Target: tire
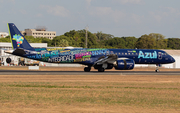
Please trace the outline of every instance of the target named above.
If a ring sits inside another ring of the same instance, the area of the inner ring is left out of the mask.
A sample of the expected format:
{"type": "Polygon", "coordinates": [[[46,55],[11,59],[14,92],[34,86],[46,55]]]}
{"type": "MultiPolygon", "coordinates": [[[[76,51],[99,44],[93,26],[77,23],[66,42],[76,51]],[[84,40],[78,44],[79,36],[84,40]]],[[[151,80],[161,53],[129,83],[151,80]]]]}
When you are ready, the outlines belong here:
{"type": "Polygon", "coordinates": [[[8,64],[11,63],[11,58],[7,58],[6,61],[8,64]]]}
{"type": "Polygon", "coordinates": [[[105,69],[101,67],[102,68],[98,68],[98,72],[104,72],[105,70],[105,69]]]}
{"type": "Polygon", "coordinates": [[[84,70],[84,72],[90,72],[91,68],[87,67],[85,67],[84,70]]]}
{"type": "Polygon", "coordinates": [[[157,70],[156,68],[155,72],[159,72],[158,68],[157,70]]]}

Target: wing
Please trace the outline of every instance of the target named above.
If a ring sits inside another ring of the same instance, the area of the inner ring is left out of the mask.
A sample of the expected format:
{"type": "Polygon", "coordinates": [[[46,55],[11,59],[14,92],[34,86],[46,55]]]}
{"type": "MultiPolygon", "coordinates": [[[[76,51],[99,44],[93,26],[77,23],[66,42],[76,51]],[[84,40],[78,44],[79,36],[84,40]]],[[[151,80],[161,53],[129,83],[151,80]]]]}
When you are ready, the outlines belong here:
{"type": "Polygon", "coordinates": [[[105,58],[104,56],[99,58],[99,60],[98,60],[93,64],[95,65],[99,65],[106,64],[110,63],[108,64],[112,64],[117,60],[118,56],[114,54],[109,54],[111,55],[107,55],[105,58]]]}

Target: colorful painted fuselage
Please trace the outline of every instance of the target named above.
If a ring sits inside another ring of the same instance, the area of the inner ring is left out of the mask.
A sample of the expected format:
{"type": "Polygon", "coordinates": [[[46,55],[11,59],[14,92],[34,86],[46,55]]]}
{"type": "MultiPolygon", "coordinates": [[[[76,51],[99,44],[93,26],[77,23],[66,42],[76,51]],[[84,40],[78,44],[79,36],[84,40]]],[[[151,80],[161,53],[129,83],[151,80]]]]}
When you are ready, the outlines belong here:
{"type": "Polygon", "coordinates": [[[78,63],[86,65],[93,65],[100,57],[105,56],[112,54],[116,54],[118,57],[119,58],[130,59],[134,60],[135,64],[161,64],[172,63],[174,59],[164,51],[160,50],[146,49],[93,49],[79,48],[75,49],[59,48],[38,48],[34,50],[36,51],[26,51],[25,49],[26,54],[23,57],[42,61],[52,63],[78,63]]]}

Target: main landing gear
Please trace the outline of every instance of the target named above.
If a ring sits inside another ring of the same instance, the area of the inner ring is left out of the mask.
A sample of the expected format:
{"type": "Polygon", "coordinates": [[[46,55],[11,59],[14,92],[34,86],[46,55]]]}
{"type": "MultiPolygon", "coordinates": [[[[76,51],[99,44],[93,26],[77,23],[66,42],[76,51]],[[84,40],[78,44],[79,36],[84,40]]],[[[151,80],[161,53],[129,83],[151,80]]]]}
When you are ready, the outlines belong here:
{"type": "MultiPolygon", "coordinates": [[[[90,72],[91,71],[91,67],[89,66],[84,68],[84,72],[90,72]]],[[[98,72],[104,72],[106,70],[102,67],[99,67],[98,70],[98,72]]]]}
{"type": "Polygon", "coordinates": [[[156,68],[155,72],[159,72],[159,68],[160,64],[156,64],[156,68]]]}
{"type": "Polygon", "coordinates": [[[100,67],[99,69],[98,67],[98,72],[104,72],[106,70],[102,67],[100,67]]]}
{"type": "Polygon", "coordinates": [[[91,68],[92,67],[85,67],[84,70],[84,72],[90,72],[91,68]]]}

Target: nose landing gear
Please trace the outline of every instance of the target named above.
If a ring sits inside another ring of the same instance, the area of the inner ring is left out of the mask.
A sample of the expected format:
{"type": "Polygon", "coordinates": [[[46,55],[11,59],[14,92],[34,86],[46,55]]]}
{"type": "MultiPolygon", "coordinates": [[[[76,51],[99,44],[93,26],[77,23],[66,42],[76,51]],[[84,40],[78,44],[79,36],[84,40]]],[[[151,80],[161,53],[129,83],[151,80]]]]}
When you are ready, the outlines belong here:
{"type": "Polygon", "coordinates": [[[156,68],[155,72],[159,72],[159,70],[160,64],[156,64],[156,68]]]}
{"type": "Polygon", "coordinates": [[[155,72],[159,72],[159,69],[156,69],[155,72]]]}

